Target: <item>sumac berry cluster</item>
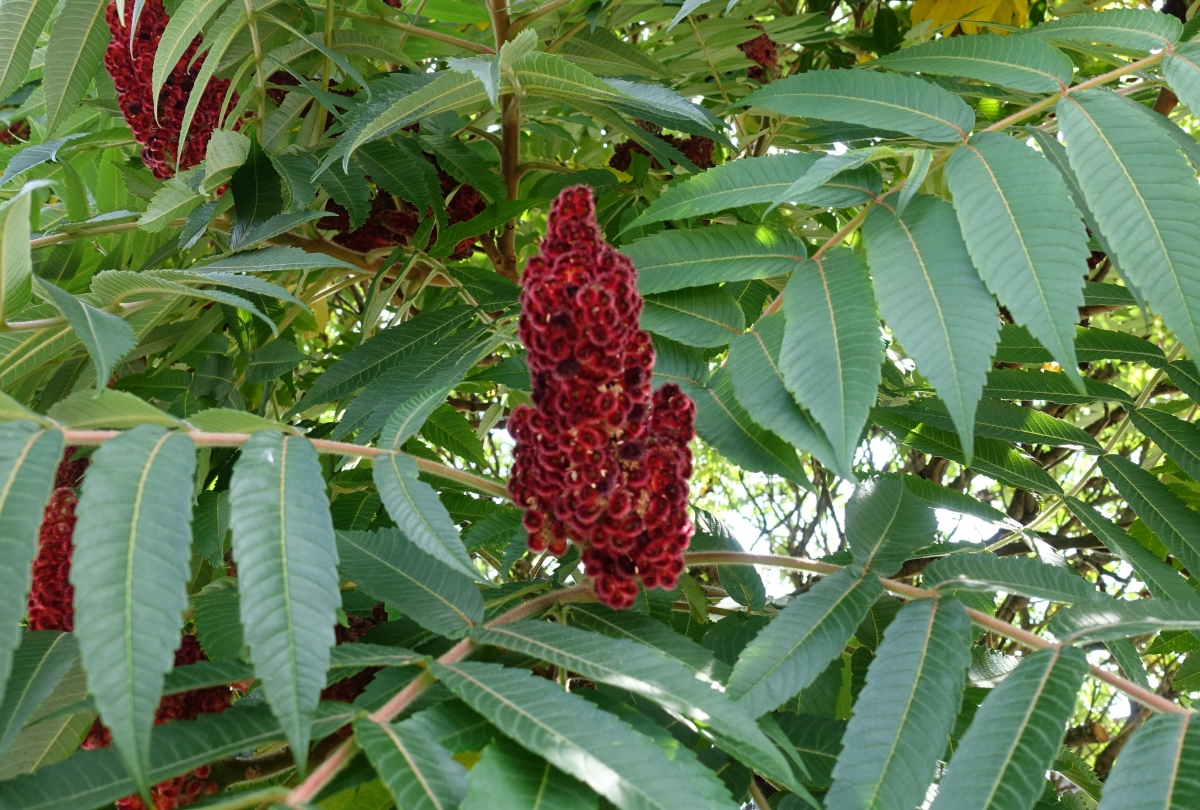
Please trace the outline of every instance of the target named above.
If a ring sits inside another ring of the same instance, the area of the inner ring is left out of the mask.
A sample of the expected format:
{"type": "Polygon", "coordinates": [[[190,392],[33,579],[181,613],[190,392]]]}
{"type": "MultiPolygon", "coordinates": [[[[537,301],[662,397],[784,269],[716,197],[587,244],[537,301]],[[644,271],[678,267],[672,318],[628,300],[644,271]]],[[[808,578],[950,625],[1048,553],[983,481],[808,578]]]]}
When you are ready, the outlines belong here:
{"type": "MultiPolygon", "coordinates": [[[[417,208],[380,189],[373,200],[370,214],[366,222],[357,229],[351,229],[349,214],[344,208],[332,200],[327,203],[326,210],[335,214],[337,218],[327,218],[322,225],[338,231],[333,237],[334,242],[355,251],[364,252],[401,245],[409,245],[421,222],[417,208]]],[[[455,178],[438,167],[438,178],[443,199],[452,194],[446,210],[449,226],[468,220],[483,212],[486,204],[480,192],[470,185],[460,184],[455,178]]],[[[459,241],[450,258],[454,260],[464,260],[474,252],[475,238],[470,238],[459,241]]],[[[437,168],[436,158],[427,154],[426,158],[437,168]]],[[[430,238],[437,238],[435,230],[430,238]]]]}
{"type": "Polygon", "coordinates": [[[28,601],[28,629],[33,630],[73,631],[73,601],[74,589],[69,580],[70,566],[73,548],[72,541],[76,518],[75,511],[78,501],[74,490],[79,484],[88,463],[86,458],[71,460],[78,448],[67,447],[56,471],[53,491],[48,504],[44,510],[38,538],[38,549],[32,567],[32,585],[28,601]]]}
{"type": "Polygon", "coordinates": [[[161,37],[168,21],[162,0],[145,0],[131,47],[129,25],[133,20],[134,0],[125,0],[124,24],[120,21],[115,1],[107,6],[106,18],[113,37],[106,48],[104,62],[118,92],[119,105],[136,141],[142,145],[142,161],[160,180],[172,176],[176,170],[194,166],[204,158],[211,132],[219,125],[220,110],[229,85],[226,79],[211,79],[202,93],[182,152],[177,155],[177,146],[188,101],[204,59],[203,55],[192,63],[201,42],[199,36],[193,40],[167,78],[160,92],[157,116],[154,109],[152,89],[152,70],[161,37]]]}
{"type": "MultiPolygon", "coordinates": [[[[760,82],[764,82],[776,77],[778,62],[778,44],[771,39],[768,34],[764,33],[755,38],[739,44],[738,47],[750,61],[756,62],[756,66],[746,69],[748,78],[760,82]]],[[[761,25],[755,27],[761,30],[761,25]]]]}
{"type": "Polygon", "coordinates": [[[693,466],[688,444],[694,434],[695,404],[671,383],[650,394],[654,354],[649,335],[638,327],[643,305],[631,262],[605,242],[597,225],[590,188],[579,186],[566,189],[553,204],[540,254],[528,261],[523,280],[520,335],[527,348],[534,406],[519,406],[510,417],[509,430],[516,441],[510,492],[524,513],[529,549],[563,555],[569,539],[582,547],[582,559],[600,600],[616,609],[630,606],[638,594],[637,579],[646,587],[673,588],[683,568],[682,557],[694,530],[687,513],[688,482],[693,466]]]}
{"type": "MultiPolygon", "coordinates": [[[[672,136],[658,136],[675,148],[700,169],[712,168],[715,164],[713,158],[715,143],[712,139],[701,136],[693,136],[683,139],[672,136]]],[[[628,170],[631,165],[633,153],[648,155],[648,151],[635,141],[628,140],[614,147],[614,153],[608,162],[610,167],[623,172],[628,170]]],[[[661,168],[657,160],[652,159],[652,165],[656,168],[661,168]]]]}

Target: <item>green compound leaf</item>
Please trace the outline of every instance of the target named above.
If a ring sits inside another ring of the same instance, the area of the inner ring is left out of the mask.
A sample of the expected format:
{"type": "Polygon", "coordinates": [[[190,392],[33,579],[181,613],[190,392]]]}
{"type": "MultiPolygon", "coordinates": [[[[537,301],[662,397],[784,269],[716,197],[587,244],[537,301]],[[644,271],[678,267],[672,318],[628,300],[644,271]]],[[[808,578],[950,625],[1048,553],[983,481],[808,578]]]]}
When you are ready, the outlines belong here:
{"type": "Polygon", "coordinates": [[[871,407],[875,404],[883,354],[875,301],[866,264],[859,254],[838,246],[821,257],[802,262],[793,273],[784,294],[784,311],[787,321],[779,361],[786,387],[822,427],[832,446],[838,470],[843,475],[852,468],[855,453],[871,407]]]}
{"type": "Polygon", "coordinates": [[[1105,603],[1073,606],[1056,611],[1050,621],[1049,628],[1056,638],[1078,644],[1127,638],[1140,634],[1172,630],[1200,631],[1200,606],[1192,602],[1151,599],[1136,601],[1116,601],[1105,603]]]}
{"type": "MultiPolygon", "coordinates": [[[[1067,142],[1067,154],[1087,203],[1112,250],[1117,268],[1161,315],[1194,357],[1200,357],[1200,233],[1180,211],[1200,208],[1200,186],[1193,182],[1194,172],[1171,138],[1124,99],[1107,90],[1098,89],[1075,93],[1059,102],[1057,111],[1067,142]]],[[[1150,13],[1154,16],[1166,20],[1168,15],[1150,13]]]]}
{"type": "Polygon", "coordinates": [[[1038,651],[1024,658],[1020,666],[995,688],[983,702],[955,752],[931,810],[1017,810],[1030,807],[1043,792],[1046,772],[1059,749],[1064,728],[1074,712],[1077,693],[1088,670],[1086,654],[1074,647],[1055,648],[1038,651]]]}
{"type": "Polygon", "coordinates": [[[885,632],[843,738],[843,751],[833,771],[833,784],[825,800],[829,810],[911,810],[923,801],[938,759],[944,753],[959,705],[970,655],[971,633],[970,620],[962,605],[953,600],[924,600],[912,602],[902,608],[885,632]]]}
{"type": "Polygon", "coordinates": [[[1030,38],[981,34],[973,36],[946,37],[903,49],[870,62],[868,66],[927,75],[963,77],[1034,93],[1054,93],[1070,82],[1073,74],[1072,62],[1063,53],[1044,43],[1030,38]]]}
{"type": "Polygon", "coordinates": [[[145,424],[105,443],[93,455],[77,509],[71,581],[75,588],[75,628],[90,689],[103,722],[113,734],[113,745],[140,792],[150,788],[151,729],[166,673],[172,668],[187,605],[195,450],[190,438],[145,424]]]}
{"type": "Polygon", "coordinates": [[[994,301],[976,273],[951,206],[938,198],[917,195],[899,218],[885,205],[874,206],[866,220],[862,233],[881,311],[895,335],[946,404],[961,437],[963,455],[969,464],[973,453],[974,414],[990,364],[999,328],[994,301]]]}
{"type": "Polygon", "coordinates": [[[57,465],[63,453],[63,435],[60,431],[40,429],[34,422],[22,420],[0,424],[0,560],[4,561],[0,568],[0,706],[4,703],[5,685],[13,664],[13,654],[23,636],[20,625],[31,583],[30,567],[38,548],[38,533],[43,510],[50,496],[57,465]]]}
{"type": "MultiPolygon", "coordinates": [[[[1088,256],[1087,235],[1064,181],[1038,152],[1001,133],[981,133],[951,154],[946,174],[962,233],[973,261],[989,290],[1050,352],[1077,385],[1081,385],[1075,353],[1074,330],[1083,300],[1083,287],[1088,256]]],[[[1021,42],[1020,38],[996,37],[1006,41],[1021,42]]]]}
{"type": "Polygon", "coordinates": [[[337,550],[320,463],[309,440],[272,431],[259,431],[244,446],[234,468],[231,484],[232,551],[237,565],[240,613],[246,644],[267,699],[298,759],[297,766],[303,769],[313,718],[329,665],[337,609],[341,603],[337,573],[337,550]]]}
{"type": "Polygon", "coordinates": [[[598,682],[609,684],[644,696],[676,714],[709,727],[719,736],[718,741],[747,765],[787,784],[794,783],[790,767],[745,709],[726,698],[714,683],[705,683],[696,677],[696,673],[650,647],[548,622],[517,622],[492,628],[472,630],[471,637],[477,642],[526,653],[598,682]]]}
{"type": "Polygon", "coordinates": [[[435,633],[452,638],[461,636],[471,626],[482,621],[484,613],[483,599],[473,579],[469,579],[422,551],[399,530],[393,528],[374,531],[344,531],[337,534],[341,574],[374,598],[399,607],[404,614],[435,633]]]}
{"type": "Polygon", "coordinates": [[[1192,714],[1163,714],[1151,718],[1135,734],[1119,756],[1105,784],[1099,808],[1103,810],[1180,810],[1200,805],[1200,772],[1193,765],[1200,760],[1200,724],[1192,714]]]}
{"type": "Polygon", "coordinates": [[[811,684],[834,658],[838,656],[871,606],[883,591],[878,579],[843,570],[823,579],[805,593],[797,597],[756,636],[740,655],[728,682],[729,694],[752,715],[758,716],[772,710],[811,684]]]}
{"type": "Polygon", "coordinates": [[[847,122],[882,130],[901,132],[916,138],[936,143],[951,143],[963,140],[974,126],[975,114],[962,99],[929,82],[907,76],[852,70],[816,71],[791,76],[771,83],[749,95],[739,103],[744,106],[763,108],[782,115],[847,122]]]}
{"type": "MultiPolygon", "coordinates": [[[[577,695],[565,693],[555,684],[522,671],[485,663],[435,664],[430,665],[431,672],[450,690],[524,748],[539,755],[568,774],[580,779],[623,810],[691,810],[729,806],[708,801],[701,787],[651,740],[577,695]]],[[[726,793],[718,782],[707,795],[726,793]]]]}

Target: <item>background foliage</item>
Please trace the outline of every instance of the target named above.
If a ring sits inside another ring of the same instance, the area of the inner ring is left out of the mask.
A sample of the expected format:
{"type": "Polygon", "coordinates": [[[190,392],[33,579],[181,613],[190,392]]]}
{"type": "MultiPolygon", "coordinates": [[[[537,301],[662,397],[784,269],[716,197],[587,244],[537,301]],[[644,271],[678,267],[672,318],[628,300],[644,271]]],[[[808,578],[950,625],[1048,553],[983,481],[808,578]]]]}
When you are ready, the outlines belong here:
{"type": "Polygon", "coordinates": [[[1200,369],[1199,45],[1193,7],[1125,8],[1085,2],[717,2],[380,0],[135,0],[0,0],[0,625],[0,807],[46,810],[145,806],[347,808],[699,808],[1200,808],[1200,729],[1191,712],[1200,687],[1200,369]],[[697,404],[694,539],[678,589],[644,591],[627,612],[597,605],[574,546],[560,559],[527,552],[520,510],[507,500],[508,414],[532,395],[518,330],[520,272],[545,230],[549,201],[576,184],[591,186],[603,235],[634,263],[656,352],[655,385],[676,382],[697,404]]]}

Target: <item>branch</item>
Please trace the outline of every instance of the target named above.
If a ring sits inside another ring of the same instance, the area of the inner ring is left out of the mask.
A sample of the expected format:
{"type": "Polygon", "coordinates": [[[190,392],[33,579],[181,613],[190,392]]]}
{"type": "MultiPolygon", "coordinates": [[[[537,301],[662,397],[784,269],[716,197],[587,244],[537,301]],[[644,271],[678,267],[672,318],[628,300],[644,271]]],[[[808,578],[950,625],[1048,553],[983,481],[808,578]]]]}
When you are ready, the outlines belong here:
{"type": "MultiPolygon", "coordinates": [[[[422,472],[461,484],[498,498],[509,499],[506,486],[498,482],[434,461],[414,456],[418,468],[422,472]]],[[[320,439],[308,439],[319,453],[367,458],[374,458],[395,452],[386,449],[320,439]]],[[[240,447],[249,441],[252,434],[244,433],[215,433],[185,429],[178,432],[189,437],[199,447],[240,447]]],[[[118,430],[63,430],[66,444],[78,446],[96,446],[123,434],[118,430]]]]}
{"type": "MultiPolygon", "coordinates": [[[[359,749],[352,737],[340,746],[298,786],[292,790],[283,803],[287,807],[301,810],[302,806],[312,801],[329,782],[351,761],[359,749]]],[[[574,587],[548,593],[524,603],[485,623],[483,627],[493,627],[533,616],[557,604],[596,601],[590,582],[574,587]]],[[[413,680],[379,709],[368,716],[370,720],[380,723],[390,722],[398,716],[436,680],[427,670],[413,680]]],[[[475,642],[468,637],[463,639],[436,660],[440,663],[449,664],[463,660],[474,650],[475,642]]]]}
{"type": "MultiPolygon", "coordinates": [[[[839,566],[779,555],[764,555],[735,552],[693,552],[684,554],[686,564],[754,564],[827,574],[843,569],[839,566]]],[[[1148,708],[1165,713],[1191,714],[1187,710],[1156,694],[1121,677],[1092,665],[1089,670],[1094,677],[1112,686],[1148,708]]],[[[976,610],[967,608],[967,612],[974,623],[1031,649],[1045,649],[1053,647],[1064,647],[1063,643],[1051,642],[1029,632],[976,610]]],[[[912,599],[937,598],[940,591],[921,588],[881,577],[878,579],[887,591],[912,599]]]]}

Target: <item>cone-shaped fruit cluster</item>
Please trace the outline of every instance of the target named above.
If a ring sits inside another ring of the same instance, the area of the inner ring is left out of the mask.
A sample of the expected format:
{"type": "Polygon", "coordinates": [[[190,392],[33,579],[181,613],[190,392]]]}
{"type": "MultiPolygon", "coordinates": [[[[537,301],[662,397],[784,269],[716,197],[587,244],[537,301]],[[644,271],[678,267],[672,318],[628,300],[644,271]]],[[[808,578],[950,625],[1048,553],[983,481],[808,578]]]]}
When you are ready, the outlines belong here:
{"type": "MultiPolygon", "coordinates": [[[[193,92],[204,57],[192,61],[200,44],[199,36],[193,40],[167,78],[160,92],[157,116],[154,109],[152,89],[152,70],[160,40],[168,21],[162,0],[145,0],[132,44],[128,25],[133,22],[135,0],[124,0],[124,24],[119,17],[115,1],[107,6],[106,18],[113,37],[106,49],[104,62],[118,92],[119,105],[136,141],[143,146],[142,161],[160,179],[171,177],[176,171],[177,146],[189,97],[193,92]]],[[[218,126],[221,106],[229,86],[228,79],[211,79],[203,90],[182,153],[178,154],[178,169],[182,170],[198,164],[204,157],[212,131],[218,126]]]]}
{"type": "Polygon", "coordinates": [[[508,427],[517,444],[509,492],[523,509],[530,549],[563,555],[569,540],[582,547],[582,559],[600,600],[615,608],[629,607],[637,597],[637,579],[646,587],[673,588],[683,568],[682,555],[694,531],[686,510],[692,462],[688,444],[694,434],[695,404],[671,383],[650,394],[654,354],[649,335],[637,327],[643,306],[632,264],[604,241],[596,222],[590,188],[579,186],[566,189],[553,204],[540,254],[530,259],[524,274],[520,331],[532,376],[534,405],[515,408],[508,427]]]}

